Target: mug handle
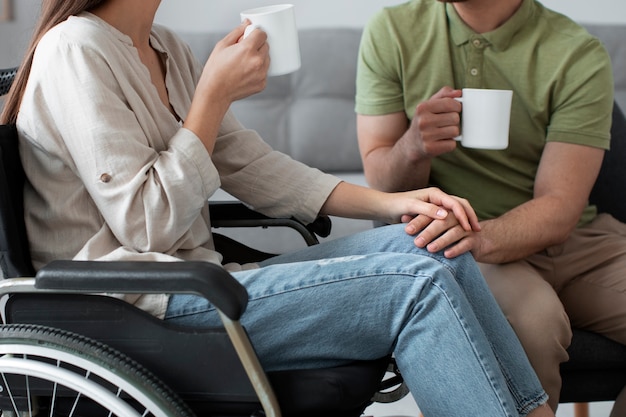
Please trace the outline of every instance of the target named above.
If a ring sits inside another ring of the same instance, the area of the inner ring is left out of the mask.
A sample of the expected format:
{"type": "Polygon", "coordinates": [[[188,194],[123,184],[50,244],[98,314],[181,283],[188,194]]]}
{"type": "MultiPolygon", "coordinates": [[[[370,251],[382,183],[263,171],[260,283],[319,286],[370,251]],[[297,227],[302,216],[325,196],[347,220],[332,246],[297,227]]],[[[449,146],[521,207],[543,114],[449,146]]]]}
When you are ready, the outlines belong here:
{"type": "MultiPolygon", "coordinates": [[[[455,98],[453,99],[459,102],[463,103],[463,97],[457,97],[455,98]]],[[[454,138],[457,141],[462,141],[462,135],[460,135],[454,138]]]]}
{"type": "Polygon", "coordinates": [[[251,24],[246,27],[244,32],[243,39],[245,39],[255,30],[260,28],[260,26],[255,24],[251,24]]]}

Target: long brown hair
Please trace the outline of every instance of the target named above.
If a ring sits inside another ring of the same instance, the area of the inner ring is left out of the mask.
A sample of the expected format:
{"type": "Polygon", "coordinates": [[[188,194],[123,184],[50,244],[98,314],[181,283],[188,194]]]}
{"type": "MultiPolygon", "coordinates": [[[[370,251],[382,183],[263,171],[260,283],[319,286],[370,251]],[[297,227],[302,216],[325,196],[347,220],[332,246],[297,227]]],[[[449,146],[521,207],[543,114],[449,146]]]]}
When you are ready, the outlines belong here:
{"type": "Polygon", "coordinates": [[[105,2],[107,0],[42,0],[41,12],[30,43],[7,97],[5,103],[0,119],[1,124],[15,123],[16,121],[24,92],[31,69],[35,50],[41,38],[53,27],[66,20],[70,16],[79,14],[84,11],[88,11],[105,2]]]}

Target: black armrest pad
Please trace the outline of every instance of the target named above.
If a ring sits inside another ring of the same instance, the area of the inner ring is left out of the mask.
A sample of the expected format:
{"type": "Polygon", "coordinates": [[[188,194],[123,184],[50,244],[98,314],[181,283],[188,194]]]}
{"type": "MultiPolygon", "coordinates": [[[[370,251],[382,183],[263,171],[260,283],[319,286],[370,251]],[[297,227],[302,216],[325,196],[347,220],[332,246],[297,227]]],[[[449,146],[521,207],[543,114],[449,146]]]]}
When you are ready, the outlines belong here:
{"type": "Polygon", "coordinates": [[[53,261],[40,270],[36,276],[36,287],[40,289],[63,290],[74,292],[103,293],[188,293],[203,296],[232,320],[238,320],[245,310],[248,302],[248,295],[245,288],[220,266],[205,262],[109,262],[87,261],[53,261]]]}
{"type": "Polygon", "coordinates": [[[232,220],[243,219],[254,220],[256,219],[261,220],[270,219],[270,217],[264,215],[248,207],[240,201],[210,201],[210,215],[212,223],[221,221],[222,220],[232,220]]]}

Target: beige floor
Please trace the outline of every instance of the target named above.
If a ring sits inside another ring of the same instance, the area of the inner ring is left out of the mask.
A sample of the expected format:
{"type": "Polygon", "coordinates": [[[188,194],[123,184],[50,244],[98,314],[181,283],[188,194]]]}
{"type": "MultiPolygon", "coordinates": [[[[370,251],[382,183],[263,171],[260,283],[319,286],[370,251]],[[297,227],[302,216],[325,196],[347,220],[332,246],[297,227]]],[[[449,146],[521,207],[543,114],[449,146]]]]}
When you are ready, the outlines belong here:
{"type": "MultiPolygon", "coordinates": [[[[376,417],[419,417],[419,410],[412,397],[408,396],[403,399],[395,403],[389,404],[374,404],[367,409],[365,415],[376,417]]],[[[608,417],[612,406],[612,402],[599,402],[590,405],[590,417],[608,417]]],[[[559,406],[556,417],[574,417],[572,404],[563,404],[559,406]]]]}

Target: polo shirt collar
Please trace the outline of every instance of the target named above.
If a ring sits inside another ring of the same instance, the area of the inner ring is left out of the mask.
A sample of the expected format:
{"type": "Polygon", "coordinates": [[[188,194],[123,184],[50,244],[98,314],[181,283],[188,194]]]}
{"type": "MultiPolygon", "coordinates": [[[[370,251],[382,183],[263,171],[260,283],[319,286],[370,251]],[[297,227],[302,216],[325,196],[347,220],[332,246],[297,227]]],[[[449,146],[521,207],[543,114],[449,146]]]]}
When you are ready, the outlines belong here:
{"type": "MultiPolygon", "coordinates": [[[[528,22],[536,11],[537,6],[534,0],[524,0],[514,15],[500,27],[490,32],[484,33],[478,36],[482,37],[496,50],[505,50],[510,44],[515,35],[523,28],[530,23],[528,22]]],[[[452,3],[445,3],[446,12],[450,25],[450,32],[454,43],[459,47],[473,39],[478,35],[469,27],[465,23],[458,14],[452,3]]]]}

